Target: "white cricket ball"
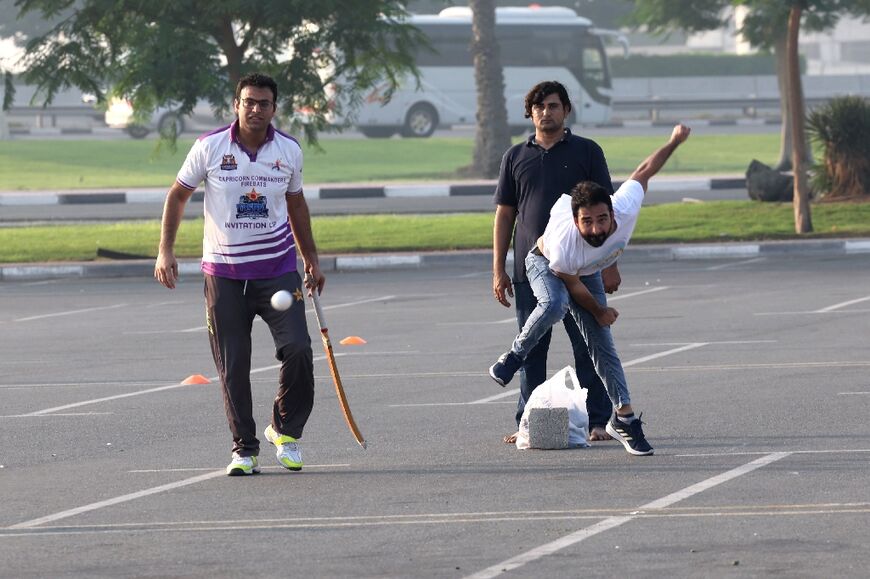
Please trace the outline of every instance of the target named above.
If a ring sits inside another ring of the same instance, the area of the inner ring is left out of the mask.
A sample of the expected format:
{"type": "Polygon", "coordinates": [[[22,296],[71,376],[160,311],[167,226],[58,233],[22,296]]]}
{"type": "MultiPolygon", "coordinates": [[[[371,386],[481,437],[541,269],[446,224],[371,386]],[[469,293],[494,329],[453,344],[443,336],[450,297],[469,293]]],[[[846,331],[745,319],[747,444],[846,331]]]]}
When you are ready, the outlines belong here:
{"type": "Polygon", "coordinates": [[[293,299],[291,294],[285,290],[280,290],[273,295],[271,299],[271,304],[274,309],[281,311],[287,310],[292,305],[293,299]]]}

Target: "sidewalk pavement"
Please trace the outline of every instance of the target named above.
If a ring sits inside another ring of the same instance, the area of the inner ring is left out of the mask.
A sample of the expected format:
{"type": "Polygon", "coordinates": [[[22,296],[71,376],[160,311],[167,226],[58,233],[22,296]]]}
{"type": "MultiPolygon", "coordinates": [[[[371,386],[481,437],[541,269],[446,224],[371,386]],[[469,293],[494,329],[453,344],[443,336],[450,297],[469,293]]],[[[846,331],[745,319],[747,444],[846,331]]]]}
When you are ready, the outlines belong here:
{"type": "MultiPolygon", "coordinates": [[[[870,253],[870,238],[758,242],[760,243],[727,242],[715,244],[641,245],[628,246],[619,263],[705,259],[739,259],[748,260],[769,257],[792,256],[840,256],[865,253],[870,253]]],[[[323,272],[412,269],[447,267],[464,271],[471,269],[488,273],[492,265],[492,254],[490,250],[351,255],[320,255],[320,265],[323,272]]],[[[0,281],[33,281],[69,278],[117,278],[122,277],[152,279],[154,260],[105,260],[107,261],[0,265],[0,281]]],[[[183,276],[201,276],[199,260],[184,260],[179,263],[179,274],[183,276]]]]}
{"type": "MultiPolygon", "coordinates": [[[[458,182],[404,183],[378,184],[362,183],[322,184],[305,185],[305,196],[309,199],[388,198],[407,197],[492,196],[496,185],[496,180],[471,180],[458,182]]],[[[105,189],[42,191],[0,191],[0,206],[20,206],[86,204],[122,204],[145,203],[162,204],[167,189],[146,188],[124,189],[119,187],[105,189]]],[[[702,191],[745,188],[745,175],[722,175],[710,177],[689,176],[663,176],[650,182],[649,191],[702,191]]],[[[197,190],[191,200],[195,202],[202,202],[203,190],[197,190]]],[[[614,187],[618,187],[622,181],[614,178],[614,187]]]]}

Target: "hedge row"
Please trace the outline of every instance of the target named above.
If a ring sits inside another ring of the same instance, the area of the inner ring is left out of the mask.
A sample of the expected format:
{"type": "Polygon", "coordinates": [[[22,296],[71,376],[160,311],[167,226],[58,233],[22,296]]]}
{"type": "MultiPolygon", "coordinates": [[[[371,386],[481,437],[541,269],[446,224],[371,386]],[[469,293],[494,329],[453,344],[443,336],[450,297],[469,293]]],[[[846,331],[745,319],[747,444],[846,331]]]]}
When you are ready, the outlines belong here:
{"type": "MultiPolygon", "coordinates": [[[[689,54],[663,55],[631,55],[627,58],[616,56],[610,59],[612,73],[615,78],[709,76],[776,75],[776,66],[775,57],[771,54],[736,55],[729,54],[691,53],[689,54]]],[[[806,65],[805,58],[801,58],[801,70],[805,73],[806,65]]]]}

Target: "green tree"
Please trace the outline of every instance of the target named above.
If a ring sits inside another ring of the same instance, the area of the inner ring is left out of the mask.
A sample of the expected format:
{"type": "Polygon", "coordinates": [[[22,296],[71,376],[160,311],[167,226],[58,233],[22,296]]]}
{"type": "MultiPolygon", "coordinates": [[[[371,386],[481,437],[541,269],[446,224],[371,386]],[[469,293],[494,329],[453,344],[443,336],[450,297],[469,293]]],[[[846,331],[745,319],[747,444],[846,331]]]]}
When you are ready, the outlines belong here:
{"type": "Polygon", "coordinates": [[[237,79],[254,69],[273,76],[280,86],[280,109],[285,113],[303,110],[309,115],[304,134],[311,140],[327,126],[326,115],[336,106],[351,109],[359,104],[362,92],[385,80],[390,93],[404,73],[415,72],[412,55],[421,38],[419,31],[402,21],[406,15],[405,0],[260,0],[181,0],[144,2],[140,0],[14,0],[20,18],[36,14],[49,21],[76,8],[45,33],[33,37],[27,43],[22,80],[37,87],[37,98],[49,104],[58,91],[72,87],[96,95],[100,101],[117,94],[130,99],[139,117],[147,117],[157,106],[168,106],[182,114],[189,114],[199,99],[207,99],[218,113],[227,111],[237,79]],[[331,88],[340,88],[340,98],[332,98],[331,88]]]}
{"type": "Polygon", "coordinates": [[[800,74],[798,64],[798,42],[800,26],[815,31],[825,30],[835,25],[840,18],[847,15],[860,16],[870,14],[870,0],[634,0],[636,6],[631,20],[637,24],[645,24],[653,32],[665,32],[669,30],[701,31],[722,27],[726,18],[725,8],[742,5],[750,9],[738,32],[746,37],[755,46],[773,51],[776,55],[783,124],[780,159],[777,169],[793,168],[795,174],[795,229],[799,233],[812,231],[805,168],[809,153],[805,136],[805,112],[800,74]]]}
{"type": "Polygon", "coordinates": [[[501,158],[511,144],[508,126],[504,90],[505,90],[503,70],[500,59],[495,27],[496,15],[494,0],[470,0],[470,6],[472,13],[472,38],[471,49],[473,57],[477,97],[477,126],[472,163],[469,172],[474,175],[486,178],[493,178],[498,175],[501,158]]]}

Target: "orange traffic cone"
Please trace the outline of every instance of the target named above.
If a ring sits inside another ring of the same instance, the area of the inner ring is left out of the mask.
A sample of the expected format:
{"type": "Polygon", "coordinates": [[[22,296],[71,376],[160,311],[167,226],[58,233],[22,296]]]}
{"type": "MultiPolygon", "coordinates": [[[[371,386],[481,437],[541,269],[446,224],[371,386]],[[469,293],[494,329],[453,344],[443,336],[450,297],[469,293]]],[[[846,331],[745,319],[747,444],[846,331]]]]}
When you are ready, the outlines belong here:
{"type": "Polygon", "coordinates": [[[181,384],[186,385],[206,384],[210,384],[212,382],[207,378],[200,374],[195,374],[186,378],[181,384]]]}
{"type": "Polygon", "coordinates": [[[365,340],[358,336],[349,336],[338,342],[342,345],[361,345],[367,343],[365,340]]]}

